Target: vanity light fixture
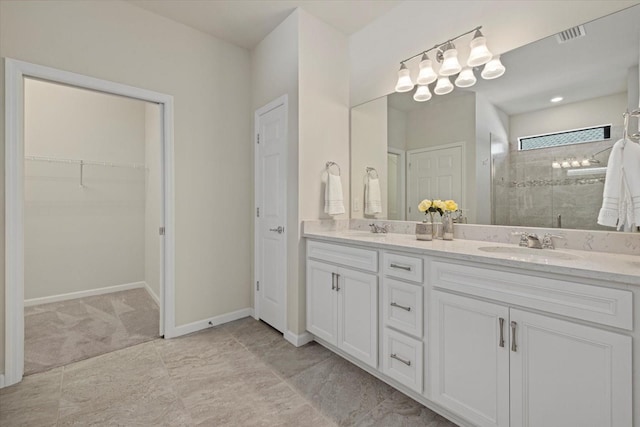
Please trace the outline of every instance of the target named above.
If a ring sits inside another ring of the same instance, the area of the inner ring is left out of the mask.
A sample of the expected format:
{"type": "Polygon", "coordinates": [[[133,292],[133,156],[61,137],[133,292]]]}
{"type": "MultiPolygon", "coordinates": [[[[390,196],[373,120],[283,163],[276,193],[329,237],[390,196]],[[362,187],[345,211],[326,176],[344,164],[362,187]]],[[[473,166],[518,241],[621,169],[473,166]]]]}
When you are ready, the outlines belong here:
{"type": "Polygon", "coordinates": [[[559,169],[563,166],[557,161],[553,161],[552,164],[552,168],[557,169],[559,169]]]}
{"type": "Polygon", "coordinates": [[[434,70],[432,64],[432,62],[426,54],[424,52],[421,61],[419,65],[420,71],[416,82],[420,85],[427,85],[437,80],[438,76],[434,70]]]}
{"type": "Polygon", "coordinates": [[[410,71],[403,62],[398,72],[398,80],[395,88],[396,92],[406,92],[411,91],[414,87],[410,74],[410,71]]]}
{"type": "Polygon", "coordinates": [[[564,98],[560,96],[557,96],[552,98],[551,97],[550,102],[555,103],[561,102],[564,98]]]}
{"type": "Polygon", "coordinates": [[[416,91],[416,92],[413,97],[414,100],[418,102],[424,102],[429,100],[433,97],[427,85],[420,85],[416,91]]]}
{"type": "Polygon", "coordinates": [[[563,160],[561,164],[561,167],[564,168],[569,168],[571,167],[571,163],[567,160],[563,160]]]}
{"type": "Polygon", "coordinates": [[[458,60],[458,52],[453,43],[449,42],[445,47],[444,51],[439,51],[437,57],[440,58],[440,54],[442,59],[442,64],[439,72],[441,76],[449,76],[457,74],[461,71],[462,68],[458,60]]]}
{"type": "Polygon", "coordinates": [[[501,62],[499,54],[490,60],[484,67],[481,73],[482,78],[489,80],[495,79],[502,76],[506,70],[504,66],[501,62]]]}
{"type": "Polygon", "coordinates": [[[448,76],[440,76],[438,79],[434,92],[437,95],[444,95],[449,93],[453,91],[454,87],[450,80],[448,76]]]}
{"type": "Polygon", "coordinates": [[[455,85],[462,88],[470,87],[474,85],[477,81],[472,68],[467,67],[462,70],[458,76],[455,81],[455,85]]]}
{"type": "Polygon", "coordinates": [[[414,100],[421,102],[431,99],[431,91],[438,95],[444,95],[454,90],[453,80],[458,88],[467,88],[473,86],[477,81],[474,68],[484,66],[481,73],[482,78],[489,80],[497,78],[504,74],[505,68],[501,62],[499,55],[493,55],[487,47],[486,39],[480,30],[483,27],[479,26],[473,29],[432,47],[400,62],[400,68],[395,88],[396,92],[408,92],[414,89],[415,85],[411,78],[410,71],[406,63],[417,57],[421,57],[418,76],[416,82],[418,86],[414,95],[414,100]],[[458,57],[458,51],[453,42],[474,32],[470,46],[471,50],[463,68],[458,57]],[[436,73],[432,60],[428,55],[430,51],[435,51],[433,58],[442,65],[436,73]],[[427,86],[437,81],[431,88],[427,86]]]}

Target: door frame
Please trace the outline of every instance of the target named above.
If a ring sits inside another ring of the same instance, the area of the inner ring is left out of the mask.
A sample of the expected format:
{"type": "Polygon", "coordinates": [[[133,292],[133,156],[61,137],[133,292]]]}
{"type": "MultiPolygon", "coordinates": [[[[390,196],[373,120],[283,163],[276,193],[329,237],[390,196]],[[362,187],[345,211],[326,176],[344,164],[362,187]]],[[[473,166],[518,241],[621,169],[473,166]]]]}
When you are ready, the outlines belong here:
{"type": "Polygon", "coordinates": [[[410,169],[408,166],[411,155],[426,152],[459,147],[461,148],[462,165],[461,170],[461,178],[462,182],[461,195],[461,200],[457,201],[461,209],[469,209],[467,206],[467,189],[466,165],[467,161],[466,156],[466,142],[464,141],[457,142],[422,148],[410,150],[406,150],[407,168],[406,191],[408,195],[408,182],[409,184],[408,174],[410,169]]]}
{"type": "Polygon", "coordinates": [[[402,221],[406,221],[406,195],[407,191],[406,184],[407,178],[406,173],[407,169],[406,165],[407,159],[406,151],[404,150],[389,146],[387,149],[387,153],[396,154],[399,158],[398,166],[400,169],[400,186],[401,190],[399,208],[400,212],[399,213],[402,221]]]}
{"type": "MultiPolygon", "coordinates": [[[[257,211],[261,194],[260,191],[260,153],[261,147],[258,141],[260,116],[280,106],[284,106],[284,137],[285,141],[284,160],[284,174],[288,179],[288,138],[289,134],[288,125],[288,95],[285,94],[270,102],[262,107],[255,110],[254,117],[254,133],[253,137],[254,155],[254,262],[254,305],[253,316],[256,320],[260,320],[260,304],[259,293],[257,283],[262,274],[260,267],[259,257],[260,251],[259,224],[262,219],[257,216],[257,211]]],[[[288,310],[287,306],[288,284],[288,274],[286,266],[283,275],[284,285],[283,306],[284,312],[284,323],[283,327],[285,337],[289,331],[288,324],[288,310]]],[[[283,195],[285,206],[284,212],[285,240],[285,260],[288,255],[288,234],[286,234],[290,229],[287,222],[288,217],[287,212],[287,191],[283,195]]]]}
{"type": "Polygon", "coordinates": [[[161,93],[9,58],[5,58],[5,297],[5,349],[4,386],[21,382],[24,371],[24,183],[24,81],[25,77],[121,96],[159,104],[162,111],[161,199],[161,222],[165,228],[164,237],[161,241],[160,292],[160,335],[169,338],[175,335],[175,264],[174,157],[173,124],[173,97],[161,93]]]}

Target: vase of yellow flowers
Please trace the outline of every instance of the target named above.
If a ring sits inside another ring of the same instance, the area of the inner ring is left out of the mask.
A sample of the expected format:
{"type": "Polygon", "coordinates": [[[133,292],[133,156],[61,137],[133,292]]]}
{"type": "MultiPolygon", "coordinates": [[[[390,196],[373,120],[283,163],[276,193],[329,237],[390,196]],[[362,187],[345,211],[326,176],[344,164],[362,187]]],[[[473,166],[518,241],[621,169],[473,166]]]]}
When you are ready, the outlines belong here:
{"type": "Polygon", "coordinates": [[[442,238],[446,240],[453,240],[453,219],[451,213],[459,208],[454,200],[443,201],[438,199],[434,200],[424,199],[418,206],[419,211],[424,212],[428,217],[423,223],[416,226],[416,236],[418,240],[431,240],[438,237],[438,228],[434,221],[434,216],[437,212],[442,218],[442,238]]]}

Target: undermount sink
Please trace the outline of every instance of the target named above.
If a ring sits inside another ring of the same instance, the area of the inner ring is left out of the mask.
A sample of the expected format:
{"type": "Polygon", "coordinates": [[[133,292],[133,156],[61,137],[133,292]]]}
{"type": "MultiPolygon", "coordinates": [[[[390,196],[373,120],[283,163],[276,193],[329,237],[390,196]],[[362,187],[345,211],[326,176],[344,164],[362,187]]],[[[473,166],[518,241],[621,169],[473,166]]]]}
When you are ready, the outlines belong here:
{"type": "Polygon", "coordinates": [[[554,250],[544,249],[535,249],[517,246],[489,246],[477,248],[481,251],[491,253],[508,255],[510,259],[530,261],[566,260],[575,260],[580,258],[578,256],[554,250]]]}
{"type": "Polygon", "coordinates": [[[363,231],[351,230],[341,233],[346,237],[368,238],[370,238],[383,237],[387,235],[384,233],[374,233],[367,231],[363,231]]]}

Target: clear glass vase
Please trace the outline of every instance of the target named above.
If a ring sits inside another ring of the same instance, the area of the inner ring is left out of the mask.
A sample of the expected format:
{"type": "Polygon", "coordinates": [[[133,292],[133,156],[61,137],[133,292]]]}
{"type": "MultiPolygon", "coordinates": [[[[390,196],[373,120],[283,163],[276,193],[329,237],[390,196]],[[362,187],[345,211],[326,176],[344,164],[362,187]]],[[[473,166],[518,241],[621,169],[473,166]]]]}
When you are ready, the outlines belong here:
{"type": "Polygon", "coordinates": [[[442,236],[443,240],[453,240],[454,230],[453,216],[451,211],[444,211],[442,218],[442,236]]]}
{"type": "Polygon", "coordinates": [[[431,241],[433,238],[433,223],[428,221],[427,219],[422,222],[416,224],[416,240],[431,241]]]}

